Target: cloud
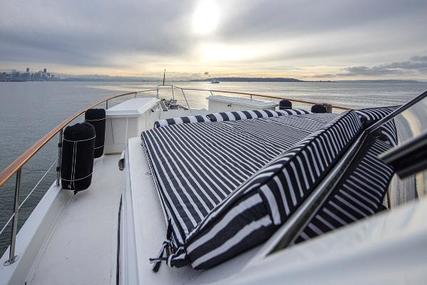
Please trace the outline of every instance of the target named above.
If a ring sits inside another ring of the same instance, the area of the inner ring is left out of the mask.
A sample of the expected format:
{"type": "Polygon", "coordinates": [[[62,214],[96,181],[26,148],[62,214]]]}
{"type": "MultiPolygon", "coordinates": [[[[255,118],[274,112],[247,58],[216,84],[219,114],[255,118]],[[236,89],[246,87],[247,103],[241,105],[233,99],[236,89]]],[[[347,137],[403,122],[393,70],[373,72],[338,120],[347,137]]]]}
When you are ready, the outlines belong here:
{"type": "Polygon", "coordinates": [[[345,68],[343,72],[336,75],[341,76],[357,76],[361,75],[366,76],[371,76],[394,75],[398,75],[410,73],[418,73],[427,74],[427,56],[414,56],[408,61],[396,62],[369,67],[367,66],[354,66],[345,68]]]}
{"type": "Polygon", "coordinates": [[[427,56],[415,56],[411,58],[412,61],[416,61],[427,62],[427,56]]]}
{"type": "Polygon", "coordinates": [[[0,68],[12,68],[34,64],[61,66],[64,73],[69,69],[79,69],[83,72],[98,69],[106,72],[129,71],[136,73],[159,72],[165,67],[177,72],[194,73],[208,71],[234,73],[254,73],[258,72],[291,75],[289,70],[296,70],[304,76],[304,70],[309,69],[313,77],[340,73],[341,66],[351,66],[342,72],[344,76],[364,74],[368,76],[398,74],[423,73],[426,56],[409,57],[426,53],[427,41],[425,35],[427,0],[362,0],[358,1],[348,0],[214,0],[220,13],[217,28],[214,32],[206,35],[195,35],[192,18],[194,9],[201,0],[72,0],[2,1],[0,12],[0,68]],[[313,71],[312,66],[336,66],[335,70],[323,68],[327,72],[313,71]],[[395,62],[383,67],[382,62],[395,62]],[[401,63],[400,58],[411,58],[401,63]]]}
{"type": "Polygon", "coordinates": [[[2,60],[15,61],[36,61],[83,65],[108,65],[112,56],[133,54],[156,55],[178,55],[185,51],[188,44],[188,39],[183,32],[186,28],[179,15],[189,8],[189,1],[156,1],[152,0],[136,1],[131,0],[119,1],[84,1],[80,0],[72,1],[51,1],[37,0],[30,2],[18,0],[2,3],[2,8],[0,12],[0,52],[2,60]]]}
{"type": "MultiPolygon", "coordinates": [[[[255,34],[267,37],[272,35],[276,37],[282,37],[316,33],[359,26],[369,26],[371,30],[373,24],[383,21],[395,22],[402,18],[418,17],[422,17],[427,7],[426,1],[422,0],[393,0],[395,1],[381,0],[374,1],[368,0],[351,1],[349,0],[327,0],[321,1],[299,0],[279,0],[275,1],[269,0],[254,0],[250,1],[240,1],[235,8],[235,12],[228,18],[223,30],[223,36],[232,38],[249,37],[255,34]]],[[[413,28],[420,31],[424,28],[413,25],[413,28]]],[[[369,28],[365,30],[369,33],[369,28]]]]}

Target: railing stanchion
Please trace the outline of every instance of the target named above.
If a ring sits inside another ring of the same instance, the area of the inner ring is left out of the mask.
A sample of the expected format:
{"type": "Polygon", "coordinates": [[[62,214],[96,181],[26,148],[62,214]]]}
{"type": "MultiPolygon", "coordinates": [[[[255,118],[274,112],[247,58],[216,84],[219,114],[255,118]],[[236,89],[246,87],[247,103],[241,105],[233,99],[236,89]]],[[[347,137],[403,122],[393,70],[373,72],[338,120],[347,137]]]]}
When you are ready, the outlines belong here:
{"type": "Polygon", "coordinates": [[[172,97],[173,101],[175,99],[174,92],[174,85],[171,85],[172,97]]]}
{"type": "Polygon", "coordinates": [[[58,187],[60,186],[61,174],[62,153],[63,137],[63,129],[61,129],[59,133],[58,146],[58,158],[56,170],[57,174],[56,184],[58,187]]]}
{"type": "Polygon", "coordinates": [[[191,114],[191,109],[185,93],[183,89],[181,87],[181,91],[184,98],[186,102],[187,106],[190,111],[191,114]]]}
{"type": "Polygon", "coordinates": [[[16,237],[18,224],[19,215],[18,217],[19,207],[19,198],[20,190],[21,178],[21,174],[22,168],[20,168],[16,173],[15,193],[14,196],[13,220],[12,225],[11,238],[10,242],[9,259],[3,264],[6,265],[10,265],[14,263],[17,259],[18,257],[19,256],[15,255],[16,241],[16,237]]]}
{"type": "MultiPolygon", "coordinates": [[[[135,94],[135,92],[128,92],[102,99],[82,110],[74,114],[62,122],[41,138],[34,145],[29,148],[23,153],[12,163],[0,172],[0,187],[4,185],[12,176],[16,174],[18,170],[24,166],[31,158],[49,142],[62,130],[73,121],[89,109],[94,108],[104,103],[107,110],[109,106],[109,101],[118,98],[135,94]]],[[[136,93],[151,92],[156,89],[153,88],[149,89],[142,90],[136,93]]]]}
{"type": "Polygon", "coordinates": [[[159,89],[157,85],[156,91],[157,93],[156,92],[156,97],[159,98],[159,89]]]}

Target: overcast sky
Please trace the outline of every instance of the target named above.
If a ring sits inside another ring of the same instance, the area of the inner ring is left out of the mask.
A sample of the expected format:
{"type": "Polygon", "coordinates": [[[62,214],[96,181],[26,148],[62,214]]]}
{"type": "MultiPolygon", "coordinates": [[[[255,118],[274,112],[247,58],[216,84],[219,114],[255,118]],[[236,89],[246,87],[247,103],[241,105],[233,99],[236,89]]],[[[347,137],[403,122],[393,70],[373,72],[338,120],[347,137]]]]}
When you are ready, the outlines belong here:
{"type": "Polygon", "coordinates": [[[161,74],[164,68],[177,75],[188,76],[199,76],[206,72],[220,76],[278,76],[308,79],[371,79],[376,78],[413,79],[427,79],[427,0],[210,0],[4,0],[0,0],[0,69],[23,69],[27,66],[37,70],[46,67],[54,72],[74,74],[99,74],[149,76],[161,74]]]}

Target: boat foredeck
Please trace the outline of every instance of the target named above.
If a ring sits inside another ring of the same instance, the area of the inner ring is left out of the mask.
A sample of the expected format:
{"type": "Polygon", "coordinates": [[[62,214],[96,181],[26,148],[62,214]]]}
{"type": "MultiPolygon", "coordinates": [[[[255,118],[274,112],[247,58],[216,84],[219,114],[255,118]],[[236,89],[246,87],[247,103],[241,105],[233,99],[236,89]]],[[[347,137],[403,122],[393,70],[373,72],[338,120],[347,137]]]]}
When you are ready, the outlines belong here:
{"type": "Polygon", "coordinates": [[[124,185],[124,174],[119,171],[117,164],[119,155],[108,155],[95,160],[92,184],[88,189],[73,196],[57,219],[54,228],[41,249],[33,265],[27,280],[27,284],[115,284],[116,278],[117,239],[118,213],[121,192],[124,185]]]}
{"type": "Polygon", "coordinates": [[[129,139],[128,145],[127,168],[129,184],[123,199],[122,215],[124,219],[123,223],[125,236],[122,241],[126,245],[121,250],[122,258],[127,260],[121,260],[122,265],[127,264],[126,272],[121,272],[122,278],[125,278],[128,284],[210,284],[229,277],[235,274],[247,265],[260,248],[256,247],[216,267],[206,271],[195,270],[188,266],[180,268],[171,268],[163,264],[157,273],[152,271],[153,265],[149,263],[149,258],[157,256],[160,247],[166,235],[166,224],[151,172],[142,147],[140,137],[129,139]],[[134,245],[129,240],[134,239],[134,245]]]}

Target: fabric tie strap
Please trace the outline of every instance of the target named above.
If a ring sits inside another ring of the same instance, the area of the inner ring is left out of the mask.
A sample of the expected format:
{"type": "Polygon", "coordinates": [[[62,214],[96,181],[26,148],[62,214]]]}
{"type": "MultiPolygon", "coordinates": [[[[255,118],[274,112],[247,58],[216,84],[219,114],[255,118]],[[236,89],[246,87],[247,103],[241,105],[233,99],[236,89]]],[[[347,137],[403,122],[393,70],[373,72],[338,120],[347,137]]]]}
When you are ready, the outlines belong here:
{"type": "Polygon", "coordinates": [[[172,228],[170,218],[168,221],[167,227],[166,240],[164,241],[163,242],[157,258],[149,258],[150,263],[154,264],[153,268],[153,272],[158,272],[159,269],[162,261],[167,261],[167,259],[171,252],[173,247],[171,239],[172,233],[172,228]]]}
{"type": "Polygon", "coordinates": [[[165,240],[162,244],[159,254],[157,258],[149,258],[150,263],[154,264],[153,269],[151,269],[155,272],[158,272],[159,269],[162,261],[167,261],[167,256],[168,256],[167,252],[169,252],[171,247],[171,243],[169,240],[165,240]],[[165,254],[166,251],[166,256],[165,254]]]}

